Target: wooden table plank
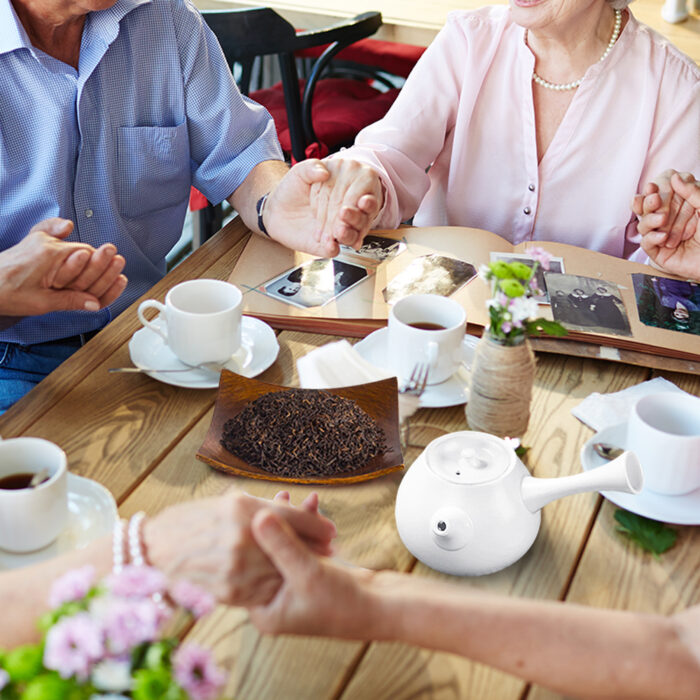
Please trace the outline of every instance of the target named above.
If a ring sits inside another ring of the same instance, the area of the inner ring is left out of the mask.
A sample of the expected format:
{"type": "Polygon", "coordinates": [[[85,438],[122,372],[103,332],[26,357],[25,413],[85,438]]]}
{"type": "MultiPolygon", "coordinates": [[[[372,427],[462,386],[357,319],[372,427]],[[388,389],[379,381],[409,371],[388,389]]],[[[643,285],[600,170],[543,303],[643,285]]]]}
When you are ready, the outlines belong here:
{"type": "MultiPolygon", "coordinates": [[[[649,372],[641,368],[616,365],[612,363],[539,354],[530,425],[522,443],[530,447],[525,461],[534,475],[540,477],[556,477],[580,471],[579,450],[588,437],[591,431],[570,414],[570,410],[593,391],[616,391],[644,380],[649,372]]],[[[372,698],[398,700],[413,698],[472,698],[500,700],[520,698],[526,688],[526,683],[506,674],[457,656],[418,649],[399,644],[374,643],[370,647],[341,700],[362,700],[372,688],[372,698]]],[[[477,578],[459,578],[440,574],[419,563],[413,570],[413,574],[509,595],[555,599],[563,598],[589,532],[597,515],[600,499],[597,494],[581,494],[554,502],[543,509],[541,530],[532,548],[519,562],[496,574],[477,578]]]]}

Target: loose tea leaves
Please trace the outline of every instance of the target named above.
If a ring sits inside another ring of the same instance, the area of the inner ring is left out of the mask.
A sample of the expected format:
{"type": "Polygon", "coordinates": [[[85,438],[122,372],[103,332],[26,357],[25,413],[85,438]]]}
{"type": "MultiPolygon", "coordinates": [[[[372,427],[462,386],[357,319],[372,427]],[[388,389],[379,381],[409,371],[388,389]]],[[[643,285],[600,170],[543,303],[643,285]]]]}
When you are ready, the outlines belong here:
{"type": "Polygon", "coordinates": [[[664,524],[618,508],[613,515],[619,525],[616,529],[628,537],[645,551],[649,552],[658,560],[660,555],[676,544],[678,533],[664,524]]]}
{"type": "Polygon", "coordinates": [[[271,392],[253,401],[236,416],[225,423],[221,443],[231,453],[248,463],[276,475],[285,477],[328,476],[363,468],[371,459],[386,449],[386,437],[380,426],[352,400],[319,390],[292,389],[285,391],[271,392]]]}

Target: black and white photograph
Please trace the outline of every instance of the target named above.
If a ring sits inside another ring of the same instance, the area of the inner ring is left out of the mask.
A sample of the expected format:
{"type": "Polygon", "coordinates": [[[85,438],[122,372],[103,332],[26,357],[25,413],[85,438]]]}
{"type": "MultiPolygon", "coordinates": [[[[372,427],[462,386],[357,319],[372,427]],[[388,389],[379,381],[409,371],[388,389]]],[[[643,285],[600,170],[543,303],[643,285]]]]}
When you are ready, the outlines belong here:
{"type": "Polygon", "coordinates": [[[301,308],[309,308],[321,306],[336,298],[369,276],[371,272],[365,267],[335,259],[318,259],[294,268],[285,272],[262,285],[261,290],[270,297],[301,308]]]}
{"type": "Polygon", "coordinates": [[[393,278],[382,292],[385,302],[391,304],[411,294],[424,294],[431,293],[447,297],[476,276],[476,268],[471,264],[461,260],[436,254],[415,258],[410,265],[393,278]]]}
{"type": "MultiPolygon", "coordinates": [[[[491,252],[490,257],[491,261],[500,261],[509,262],[516,261],[521,262],[532,269],[535,264],[535,259],[526,254],[511,253],[491,252]]],[[[539,264],[535,273],[537,285],[542,294],[533,296],[534,299],[540,304],[551,304],[545,278],[545,272],[548,272],[539,264]]],[[[552,257],[549,264],[549,272],[556,273],[565,273],[563,257],[552,257]]]]}
{"type": "Polygon", "coordinates": [[[545,278],[551,302],[553,318],[568,329],[614,335],[631,336],[630,324],[619,289],[615,284],[604,280],[574,275],[545,272],[545,278]]]}
{"type": "Polygon", "coordinates": [[[646,325],[681,332],[700,335],[700,284],[696,283],[640,273],[632,274],[639,320],[646,325]]]}
{"type": "Polygon", "coordinates": [[[373,235],[367,235],[363,240],[362,246],[356,250],[348,246],[342,245],[340,247],[342,256],[354,256],[380,263],[392,259],[405,250],[406,245],[404,241],[373,235]]]}

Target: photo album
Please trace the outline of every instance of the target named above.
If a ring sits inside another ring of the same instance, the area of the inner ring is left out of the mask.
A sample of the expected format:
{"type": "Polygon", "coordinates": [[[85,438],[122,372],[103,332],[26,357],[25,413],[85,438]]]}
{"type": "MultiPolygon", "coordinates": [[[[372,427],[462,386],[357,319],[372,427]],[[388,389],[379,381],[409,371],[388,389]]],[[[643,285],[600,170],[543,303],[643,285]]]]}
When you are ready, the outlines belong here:
{"type": "MultiPolygon", "coordinates": [[[[229,279],[244,291],[244,313],[261,318],[278,329],[309,330],[338,335],[362,337],[385,324],[391,305],[405,296],[417,293],[432,293],[455,298],[467,310],[467,331],[479,336],[489,321],[486,304],[491,288],[476,275],[480,265],[496,260],[517,260],[533,267],[527,248],[542,247],[553,257],[548,270],[538,269],[536,275],[542,295],[537,298],[541,316],[560,322],[568,331],[567,337],[545,340],[565,354],[586,354],[576,350],[577,343],[700,362],[700,284],[666,276],[651,267],[561,243],[527,242],[515,246],[491,232],[463,227],[406,227],[389,231],[372,231],[358,251],[343,245],[337,257],[325,260],[287,249],[268,239],[252,235],[229,279]]],[[[607,352],[608,359],[620,359],[607,352]]]]}

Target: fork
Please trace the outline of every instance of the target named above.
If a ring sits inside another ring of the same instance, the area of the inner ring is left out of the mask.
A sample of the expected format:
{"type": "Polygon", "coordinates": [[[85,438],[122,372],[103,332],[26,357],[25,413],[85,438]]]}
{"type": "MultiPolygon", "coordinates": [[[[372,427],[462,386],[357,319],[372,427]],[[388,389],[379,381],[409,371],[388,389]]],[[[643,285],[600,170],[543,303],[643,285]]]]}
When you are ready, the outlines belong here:
{"type": "Polygon", "coordinates": [[[408,447],[410,442],[410,418],[413,413],[417,409],[419,400],[425,389],[430,369],[430,364],[418,362],[414,366],[407,382],[400,388],[399,407],[401,413],[401,407],[402,397],[412,397],[415,403],[401,420],[400,425],[400,441],[403,448],[408,447]]]}

